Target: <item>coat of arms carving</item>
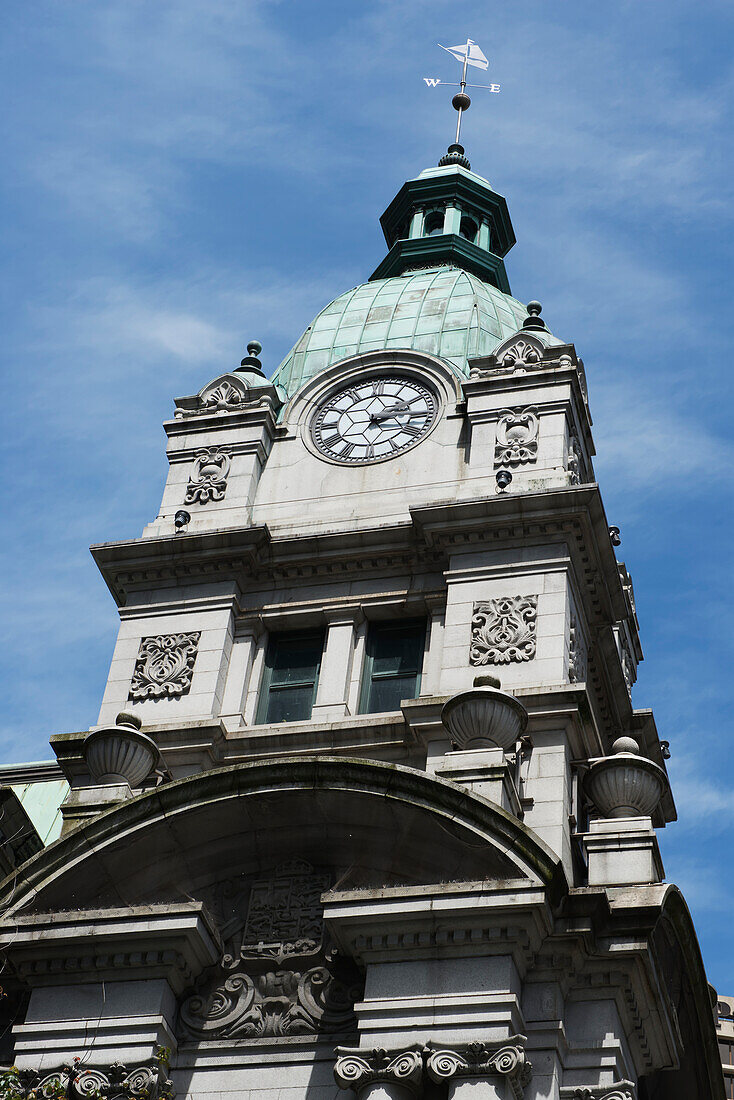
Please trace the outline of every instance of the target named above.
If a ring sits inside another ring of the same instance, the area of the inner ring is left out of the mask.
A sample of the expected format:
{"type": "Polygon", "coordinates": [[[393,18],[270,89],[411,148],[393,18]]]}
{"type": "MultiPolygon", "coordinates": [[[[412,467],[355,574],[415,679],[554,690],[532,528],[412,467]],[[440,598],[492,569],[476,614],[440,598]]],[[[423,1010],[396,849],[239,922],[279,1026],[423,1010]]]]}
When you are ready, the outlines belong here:
{"type": "Polygon", "coordinates": [[[351,960],[340,957],[328,941],[324,931],[321,895],[328,887],[331,879],[301,860],[279,866],[270,878],[254,880],[233,880],[219,885],[207,900],[214,912],[225,945],[220,963],[180,1005],[179,1028],[184,1038],[195,1040],[324,1034],[337,1037],[351,1034],[356,1028],[353,1005],[363,991],[360,974],[351,960]]]}

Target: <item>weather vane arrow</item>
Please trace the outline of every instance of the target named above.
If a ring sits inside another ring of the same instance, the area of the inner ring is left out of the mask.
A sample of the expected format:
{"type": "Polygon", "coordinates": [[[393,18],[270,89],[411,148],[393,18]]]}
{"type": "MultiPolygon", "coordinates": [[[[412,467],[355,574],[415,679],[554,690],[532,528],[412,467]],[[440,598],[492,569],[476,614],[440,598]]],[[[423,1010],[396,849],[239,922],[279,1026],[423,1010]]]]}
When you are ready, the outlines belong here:
{"type": "Polygon", "coordinates": [[[447,82],[437,78],[423,77],[425,84],[430,87],[444,86],[459,87],[460,91],[453,97],[452,104],[458,113],[455,143],[459,144],[462,116],[463,112],[467,110],[471,104],[471,100],[464,90],[468,87],[479,88],[496,93],[500,93],[500,85],[494,83],[487,85],[467,84],[466,78],[468,65],[487,71],[490,62],[479,46],[472,39],[467,39],[465,44],[449,47],[437,44],[463,65],[460,82],[447,82]]]}

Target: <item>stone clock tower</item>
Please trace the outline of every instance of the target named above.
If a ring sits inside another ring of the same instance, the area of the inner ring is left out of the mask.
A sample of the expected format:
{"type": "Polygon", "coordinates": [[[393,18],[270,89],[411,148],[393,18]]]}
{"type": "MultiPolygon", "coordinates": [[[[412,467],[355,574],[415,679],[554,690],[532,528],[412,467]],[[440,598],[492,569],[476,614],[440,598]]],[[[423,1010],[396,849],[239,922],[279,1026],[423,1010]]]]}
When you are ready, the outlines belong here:
{"type": "Polygon", "coordinates": [[[711,999],[688,910],[677,888],[664,882],[656,832],[676,817],[652,712],[632,708],[631,691],[642,656],[632,584],[596,485],[585,369],[573,345],[551,334],[535,301],[526,307],[512,297],[503,259],[516,241],[506,203],[454,145],[438,164],[404,185],[380,219],[389,251],[370,279],[325,306],[269,379],[254,341],[240,367],[220,373],[177,404],[166,428],[170,469],[159,513],[136,540],[94,546],[93,555],[118,606],[122,622],[96,726],[51,738],[67,786],[61,837],[15,868],[2,887],[2,934],[14,1047],[2,1098],[117,1096],[335,1100],[342,1090],[360,1099],[707,1100],[724,1096],[711,999]]]}

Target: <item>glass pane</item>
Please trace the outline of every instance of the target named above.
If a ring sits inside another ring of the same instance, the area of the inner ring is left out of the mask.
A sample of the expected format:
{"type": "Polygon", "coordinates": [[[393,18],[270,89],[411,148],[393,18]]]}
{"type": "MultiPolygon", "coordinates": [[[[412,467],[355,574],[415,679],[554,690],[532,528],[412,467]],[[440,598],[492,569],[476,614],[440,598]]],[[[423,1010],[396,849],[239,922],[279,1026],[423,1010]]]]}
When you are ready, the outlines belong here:
{"type": "Polygon", "coordinates": [[[374,713],[399,710],[401,700],[415,697],[416,693],[417,675],[381,680],[374,680],[371,686],[367,708],[367,713],[374,713]]]}
{"type": "Polygon", "coordinates": [[[372,658],[372,677],[415,674],[419,672],[422,664],[424,632],[424,623],[400,627],[376,627],[370,632],[369,651],[372,658]]]}
{"type": "Polygon", "coordinates": [[[303,720],[308,721],[311,716],[314,692],[312,685],[301,687],[291,687],[270,692],[267,709],[264,721],[268,723],[286,722],[303,720]]]}
{"type": "Polygon", "coordinates": [[[272,670],[271,685],[299,684],[314,683],[320,662],[323,642],[321,637],[311,635],[301,638],[287,638],[275,639],[269,654],[268,663],[272,670]]]}

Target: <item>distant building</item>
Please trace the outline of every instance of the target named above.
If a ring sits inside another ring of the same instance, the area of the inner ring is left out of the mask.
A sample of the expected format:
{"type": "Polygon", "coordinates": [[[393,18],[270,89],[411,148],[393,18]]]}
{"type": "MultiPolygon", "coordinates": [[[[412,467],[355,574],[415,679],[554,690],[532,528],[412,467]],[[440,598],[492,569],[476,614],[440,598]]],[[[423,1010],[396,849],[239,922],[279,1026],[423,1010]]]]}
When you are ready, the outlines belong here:
{"type": "MultiPolygon", "coordinates": [[[[631,694],[642,655],[632,583],[594,477],[591,419],[584,366],[573,345],[551,334],[537,305],[512,298],[503,259],[516,240],[506,203],[454,145],[438,164],[404,185],[381,219],[389,252],[366,282],[339,295],[319,313],[269,380],[254,340],[238,369],[217,367],[166,423],[170,468],[159,513],[136,540],[96,545],[92,552],[120,612],[120,630],[96,726],[50,739],[58,763],[4,768],[0,927],[6,1072],[0,1076],[0,1100],[165,1100],[335,1100],[343,1089],[363,1100],[724,1100],[712,1000],[690,915],[678,888],[664,882],[657,833],[677,816],[666,772],[667,750],[649,710],[633,708],[631,694]]],[[[640,463],[645,463],[645,423],[639,423],[640,463]]]]}
{"type": "Polygon", "coordinates": [[[726,1100],[734,1100],[734,997],[722,996],[720,994],[717,1006],[718,1019],[717,1028],[717,1034],[724,1075],[726,1100]]]}

